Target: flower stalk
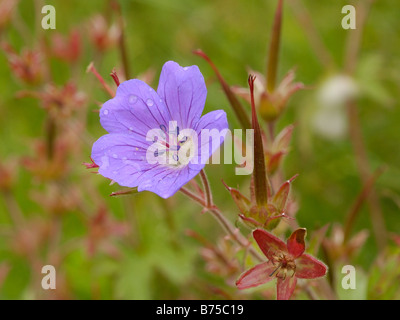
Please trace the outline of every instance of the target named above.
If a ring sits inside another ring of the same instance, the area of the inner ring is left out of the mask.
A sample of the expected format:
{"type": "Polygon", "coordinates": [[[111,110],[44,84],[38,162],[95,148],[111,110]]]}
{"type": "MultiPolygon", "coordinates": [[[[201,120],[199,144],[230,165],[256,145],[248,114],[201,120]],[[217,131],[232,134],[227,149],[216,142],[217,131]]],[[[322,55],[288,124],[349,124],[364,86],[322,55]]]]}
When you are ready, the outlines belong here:
{"type": "Polygon", "coordinates": [[[278,0],[278,5],[275,14],[273,26],[271,34],[271,38],[269,48],[269,53],[267,63],[267,73],[266,71],[267,87],[269,92],[273,92],[275,90],[277,74],[277,70],[279,61],[279,53],[281,32],[282,18],[282,12],[283,0],[278,0]]]}
{"type": "Polygon", "coordinates": [[[254,84],[255,78],[253,75],[249,75],[248,81],[250,89],[251,97],[252,119],[252,128],[254,131],[254,178],[255,196],[257,204],[260,208],[266,206],[268,202],[268,187],[266,171],[262,137],[260,128],[257,117],[254,100],[254,84]]]}
{"type": "Polygon", "coordinates": [[[242,105],[225,80],[221,74],[218,69],[212,61],[203,51],[199,50],[195,50],[193,53],[203,58],[211,67],[215,73],[221,85],[223,90],[231,105],[235,114],[243,129],[250,129],[251,125],[250,121],[242,105]]]}

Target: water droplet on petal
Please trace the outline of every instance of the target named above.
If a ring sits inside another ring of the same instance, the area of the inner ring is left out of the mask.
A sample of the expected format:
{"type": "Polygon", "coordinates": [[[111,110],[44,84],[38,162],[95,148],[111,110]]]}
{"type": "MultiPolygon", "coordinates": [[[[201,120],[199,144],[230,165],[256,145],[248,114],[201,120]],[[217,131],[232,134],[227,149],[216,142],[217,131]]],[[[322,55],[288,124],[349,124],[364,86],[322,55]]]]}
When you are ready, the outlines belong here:
{"type": "Polygon", "coordinates": [[[136,95],[130,95],[128,99],[129,104],[135,104],[137,100],[138,99],[136,95]]]}
{"type": "Polygon", "coordinates": [[[103,111],[104,116],[105,115],[108,115],[109,111],[107,109],[103,111]]]}
{"type": "Polygon", "coordinates": [[[154,101],[150,99],[149,98],[146,102],[147,106],[151,107],[152,106],[154,105],[154,101]]]}
{"type": "Polygon", "coordinates": [[[117,159],[118,157],[118,155],[116,154],[114,154],[112,155],[114,159],[117,159]]]}
{"type": "Polygon", "coordinates": [[[222,113],[218,113],[215,117],[214,119],[217,120],[223,115],[222,113]]]}
{"type": "Polygon", "coordinates": [[[190,68],[188,67],[184,67],[183,70],[186,71],[190,68]]]}
{"type": "Polygon", "coordinates": [[[101,166],[103,169],[107,169],[109,165],[109,159],[107,155],[105,155],[101,157],[101,164],[102,162],[101,166]]]}

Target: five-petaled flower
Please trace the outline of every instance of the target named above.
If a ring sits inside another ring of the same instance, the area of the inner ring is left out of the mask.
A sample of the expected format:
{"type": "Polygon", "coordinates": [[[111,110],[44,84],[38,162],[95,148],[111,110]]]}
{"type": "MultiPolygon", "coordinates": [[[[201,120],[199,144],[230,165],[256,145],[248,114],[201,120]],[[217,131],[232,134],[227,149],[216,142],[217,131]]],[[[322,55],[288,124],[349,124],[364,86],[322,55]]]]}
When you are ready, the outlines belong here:
{"type": "Polygon", "coordinates": [[[262,251],[269,260],[257,265],[243,273],[237,281],[236,284],[239,289],[244,289],[257,286],[265,283],[277,277],[277,300],[288,300],[294,292],[298,278],[303,279],[312,279],[324,276],[327,271],[327,267],[323,263],[312,256],[304,253],[305,249],[305,244],[304,240],[306,233],[306,229],[301,228],[293,232],[286,244],[281,240],[267,231],[260,229],[253,230],[253,236],[262,251]]]}
{"type": "Polygon", "coordinates": [[[203,76],[197,66],[183,67],[172,61],[168,61],[164,65],[161,73],[157,92],[145,83],[137,79],[128,80],[119,84],[115,97],[104,103],[100,111],[100,121],[103,127],[109,134],[103,136],[94,143],[92,150],[92,159],[99,168],[99,173],[123,186],[132,187],[137,187],[138,191],[149,190],[164,198],[170,197],[195,176],[204,168],[205,164],[203,160],[210,157],[223,141],[224,135],[220,133],[226,131],[228,127],[226,113],[222,110],[215,110],[201,117],[204,108],[207,92],[203,76]],[[194,153],[197,161],[183,161],[183,155],[192,151],[196,149],[194,153]],[[166,156],[168,161],[148,162],[149,149],[154,158],[166,156]],[[201,140],[201,132],[208,130],[209,134],[206,141],[201,140]]]}

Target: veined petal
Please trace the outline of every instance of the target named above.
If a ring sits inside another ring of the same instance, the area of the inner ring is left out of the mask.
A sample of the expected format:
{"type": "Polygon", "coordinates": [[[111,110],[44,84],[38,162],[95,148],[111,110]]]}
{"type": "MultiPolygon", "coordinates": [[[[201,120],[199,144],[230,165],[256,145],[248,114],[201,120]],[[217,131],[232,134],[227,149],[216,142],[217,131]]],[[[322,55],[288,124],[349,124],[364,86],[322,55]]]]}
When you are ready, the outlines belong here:
{"type": "Polygon", "coordinates": [[[201,117],[195,128],[198,135],[198,154],[197,163],[198,167],[204,166],[206,162],[210,157],[220,146],[223,142],[228,131],[228,126],[227,117],[225,111],[221,110],[216,110],[208,113],[201,117]]]}
{"type": "Polygon", "coordinates": [[[261,250],[265,254],[268,259],[272,260],[274,255],[277,253],[282,252],[286,253],[287,251],[286,244],[281,240],[267,231],[260,229],[255,229],[257,230],[253,231],[253,236],[261,250]]]}
{"type": "Polygon", "coordinates": [[[150,171],[144,173],[140,180],[138,191],[150,191],[155,193],[163,198],[168,198],[175,194],[178,190],[197,175],[200,171],[192,170],[188,165],[181,169],[174,169],[167,166],[160,165],[150,171]]]}
{"type": "Polygon", "coordinates": [[[167,127],[170,120],[169,112],[163,101],[155,91],[145,83],[136,79],[121,82],[117,89],[116,96],[104,103],[100,111],[100,121],[104,129],[111,133],[124,133],[140,135],[145,139],[147,132],[152,129],[159,129],[161,124],[167,127]]]}
{"type": "Polygon", "coordinates": [[[286,278],[282,279],[283,278],[278,278],[277,285],[277,300],[289,300],[294,291],[296,286],[297,280],[296,276],[286,276],[286,278]]]}
{"type": "Polygon", "coordinates": [[[99,173],[104,176],[115,181],[122,186],[133,187],[138,186],[139,178],[143,171],[149,170],[152,166],[146,161],[146,152],[149,142],[133,135],[123,134],[107,134],[98,139],[93,145],[91,156],[93,160],[99,167],[99,173]]]}
{"type": "Polygon", "coordinates": [[[327,266],[323,263],[317,259],[312,256],[307,254],[304,254],[295,260],[296,266],[296,271],[295,275],[299,278],[307,279],[311,279],[321,277],[325,275],[327,271],[327,266]]]}
{"type": "Polygon", "coordinates": [[[302,228],[299,228],[293,232],[287,241],[287,245],[288,251],[293,257],[294,258],[296,258],[300,256],[304,253],[305,249],[305,241],[306,229],[302,228]]]}
{"type": "Polygon", "coordinates": [[[177,62],[169,61],[164,64],[161,73],[157,93],[164,101],[169,113],[171,119],[177,121],[178,125],[184,128],[193,128],[194,124],[199,120],[204,108],[207,92],[204,78],[197,66],[181,67],[177,62]]]}
{"type": "Polygon", "coordinates": [[[257,286],[265,283],[273,279],[275,277],[270,277],[270,275],[275,269],[274,265],[268,261],[263,263],[259,264],[243,273],[240,277],[236,282],[236,286],[240,289],[244,289],[257,286]]]}

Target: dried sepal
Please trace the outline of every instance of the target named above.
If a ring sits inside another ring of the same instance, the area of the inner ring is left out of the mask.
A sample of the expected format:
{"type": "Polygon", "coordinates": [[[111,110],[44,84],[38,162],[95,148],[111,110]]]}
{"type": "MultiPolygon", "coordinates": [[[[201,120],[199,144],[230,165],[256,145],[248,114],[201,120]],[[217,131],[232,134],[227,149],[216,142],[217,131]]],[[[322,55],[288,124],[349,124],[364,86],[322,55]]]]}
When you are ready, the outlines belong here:
{"type": "Polygon", "coordinates": [[[291,184],[294,179],[299,175],[295,175],[290,179],[283,183],[272,199],[272,202],[276,207],[279,213],[281,214],[285,212],[286,207],[290,191],[291,184]]]}
{"type": "Polygon", "coordinates": [[[244,216],[248,215],[251,203],[251,201],[238,190],[234,188],[230,187],[223,181],[222,182],[226,188],[230,193],[235,203],[239,210],[244,216]]]}

